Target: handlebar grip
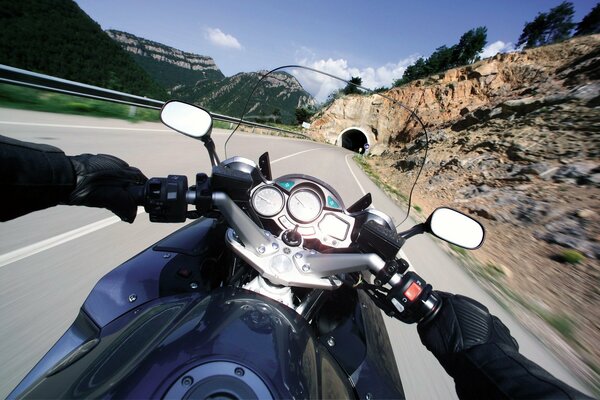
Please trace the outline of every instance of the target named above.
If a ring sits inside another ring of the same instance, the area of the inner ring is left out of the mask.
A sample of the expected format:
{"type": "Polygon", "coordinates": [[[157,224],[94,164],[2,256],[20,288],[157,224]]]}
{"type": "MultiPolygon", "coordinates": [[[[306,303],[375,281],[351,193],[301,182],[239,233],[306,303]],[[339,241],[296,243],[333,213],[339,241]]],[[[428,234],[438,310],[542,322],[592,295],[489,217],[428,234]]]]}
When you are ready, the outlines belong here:
{"type": "Polygon", "coordinates": [[[136,205],[139,206],[144,206],[145,200],[145,185],[132,185],[127,187],[127,191],[129,194],[134,200],[136,205]]]}

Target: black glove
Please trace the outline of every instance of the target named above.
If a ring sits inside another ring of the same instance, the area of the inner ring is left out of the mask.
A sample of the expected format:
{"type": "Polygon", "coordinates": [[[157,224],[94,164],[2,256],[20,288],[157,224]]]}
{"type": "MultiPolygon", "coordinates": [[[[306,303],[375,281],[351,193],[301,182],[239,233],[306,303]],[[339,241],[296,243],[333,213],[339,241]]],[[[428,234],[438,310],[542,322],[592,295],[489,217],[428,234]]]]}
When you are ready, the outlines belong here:
{"type": "Polygon", "coordinates": [[[132,223],[137,215],[137,207],[136,200],[127,189],[131,186],[142,185],[147,181],[146,176],[138,169],[130,166],[122,160],[114,156],[102,154],[95,155],[88,154],[69,157],[76,175],[76,185],[65,204],[72,205],[81,205],[91,207],[105,208],[110,210],[124,221],[132,223]]]}
{"type": "Polygon", "coordinates": [[[482,344],[492,343],[509,350],[518,352],[518,343],[510,334],[509,329],[495,316],[491,315],[486,307],[473,299],[459,295],[435,291],[442,299],[441,309],[433,319],[417,325],[419,335],[422,342],[434,355],[450,375],[455,371],[455,359],[459,353],[482,344]]]}

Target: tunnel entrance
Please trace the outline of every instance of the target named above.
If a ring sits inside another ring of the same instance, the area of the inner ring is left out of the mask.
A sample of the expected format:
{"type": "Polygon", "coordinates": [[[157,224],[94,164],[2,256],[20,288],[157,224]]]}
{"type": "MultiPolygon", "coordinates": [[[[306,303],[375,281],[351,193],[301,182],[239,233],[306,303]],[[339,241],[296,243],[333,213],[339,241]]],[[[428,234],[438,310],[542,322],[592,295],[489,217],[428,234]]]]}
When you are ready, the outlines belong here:
{"type": "Polygon", "coordinates": [[[345,148],[358,153],[364,153],[365,151],[364,145],[368,143],[368,140],[366,136],[362,131],[358,129],[350,128],[343,132],[338,139],[338,144],[345,148]]]}

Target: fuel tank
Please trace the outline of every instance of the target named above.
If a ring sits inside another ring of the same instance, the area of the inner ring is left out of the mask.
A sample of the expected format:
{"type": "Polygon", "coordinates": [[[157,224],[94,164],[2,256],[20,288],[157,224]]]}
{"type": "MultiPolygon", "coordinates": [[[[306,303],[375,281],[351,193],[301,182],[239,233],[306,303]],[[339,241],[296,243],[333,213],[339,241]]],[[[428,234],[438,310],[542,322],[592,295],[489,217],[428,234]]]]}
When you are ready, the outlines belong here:
{"type": "Polygon", "coordinates": [[[263,296],[241,289],[226,288],[205,292],[176,295],[156,299],[131,310],[103,327],[94,329],[94,323],[82,313],[71,329],[77,329],[85,339],[73,350],[56,363],[26,389],[13,395],[35,398],[218,398],[352,398],[356,396],[348,377],[331,355],[316,338],[305,320],[289,308],[263,296]]]}

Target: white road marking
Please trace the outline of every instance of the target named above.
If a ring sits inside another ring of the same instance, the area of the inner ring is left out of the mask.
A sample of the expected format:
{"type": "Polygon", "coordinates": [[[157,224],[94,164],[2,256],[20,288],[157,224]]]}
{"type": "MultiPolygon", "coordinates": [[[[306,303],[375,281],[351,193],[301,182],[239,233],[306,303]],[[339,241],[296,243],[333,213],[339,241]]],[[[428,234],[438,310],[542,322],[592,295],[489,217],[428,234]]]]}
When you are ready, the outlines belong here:
{"type": "Polygon", "coordinates": [[[360,183],[357,177],[352,170],[352,169],[348,161],[348,157],[354,156],[351,154],[345,156],[345,160],[348,167],[351,173],[360,189],[363,195],[367,194],[366,193],[365,189],[363,187],[360,183]]]}
{"type": "MultiPolygon", "coordinates": [[[[7,265],[52,248],[91,233],[104,228],[121,221],[120,217],[114,216],[87,225],[36,243],[21,248],[4,254],[0,256],[0,267],[7,265]]],[[[145,212],[143,208],[139,207],[137,213],[138,214],[145,212]]]]}
{"type": "Polygon", "coordinates": [[[97,126],[81,125],[52,124],[44,123],[13,122],[9,121],[0,121],[0,124],[15,125],[29,126],[52,127],[66,128],[87,129],[113,130],[138,131],[146,131],[165,132],[169,132],[173,130],[167,129],[160,129],[138,128],[116,127],[97,126]]]}
{"type": "Polygon", "coordinates": [[[286,156],[280,158],[270,162],[272,163],[270,164],[274,164],[278,162],[295,156],[308,152],[317,150],[328,149],[325,147],[321,148],[316,148],[305,150],[286,156]]]}

